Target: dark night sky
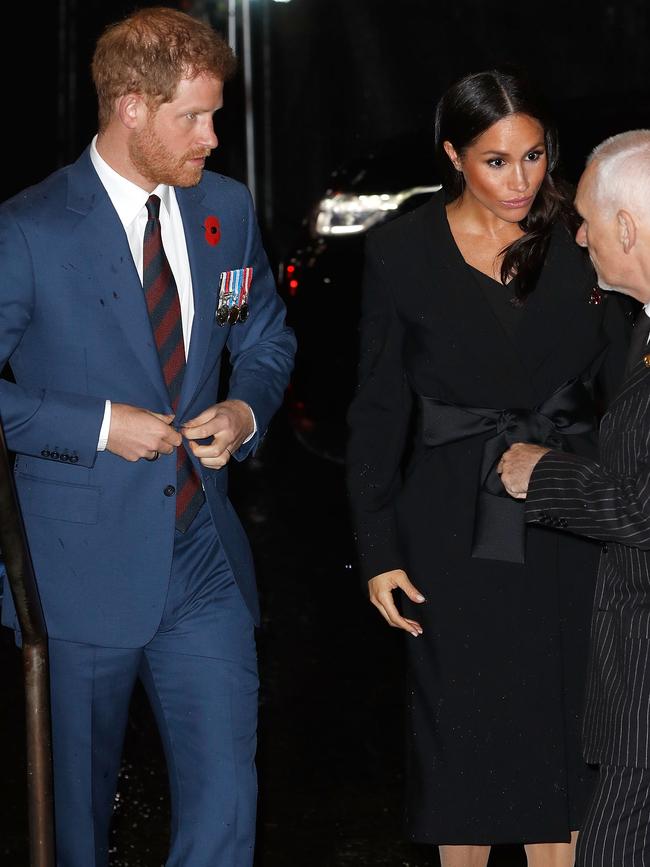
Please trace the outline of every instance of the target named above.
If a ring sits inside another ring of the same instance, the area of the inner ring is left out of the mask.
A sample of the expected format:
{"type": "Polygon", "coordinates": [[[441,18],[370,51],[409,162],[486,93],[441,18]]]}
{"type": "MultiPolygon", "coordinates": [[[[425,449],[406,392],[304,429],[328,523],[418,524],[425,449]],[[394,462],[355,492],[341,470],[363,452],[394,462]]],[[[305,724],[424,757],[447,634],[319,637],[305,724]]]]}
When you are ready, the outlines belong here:
{"type": "MultiPolygon", "coordinates": [[[[326,187],[331,168],[391,135],[422,128],[429,131],[437,95],[453,80],[464,73],[507,62],[522,64],[556,100],[591,98],[593,106],[580,121],[588,124],[591,111],[609,118],[605,134],[644,123],[647,106],[650,126],[650,10],[645,0],[592,0],[588,5],[580,0],[531,4],[460,0],[445,4],[419,0],[294,0],[288,3],[252,0],[254,19],[255,116],[258,163],[258,210],[271,247],[282,255],[308,208],[326,187]]],[[[93,43],[104,25],[128,12],[134,5],[124,0],[60,0],[56,3],[17,3],[6,12],[6,34],[24,46],[21,67],[7,55],[2,59],[5,82],[5,151],[11,152],[0,181],[0,198],[5,198],[77,156],[95,130],[95,102],[88,72],[93,43]]],[[[210,166],[244,180],[243,80],[241,74],[226,90],[226,107],[217,124],[222,144],[210,166]]],[[[178,4],[225,23],[226,0],[188,0],[178,4]]]]}

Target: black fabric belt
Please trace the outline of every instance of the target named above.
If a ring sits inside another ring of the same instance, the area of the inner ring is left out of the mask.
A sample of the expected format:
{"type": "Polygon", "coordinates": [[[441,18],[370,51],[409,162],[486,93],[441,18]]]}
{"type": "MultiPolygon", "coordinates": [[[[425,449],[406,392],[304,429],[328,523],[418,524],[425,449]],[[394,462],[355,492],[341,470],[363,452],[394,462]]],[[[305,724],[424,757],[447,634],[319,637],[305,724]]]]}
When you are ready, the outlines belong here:
{"type": "Polygon", "coordinates": [[[496,409],[453,405],[431,397],[420,396],[423,444],[432,448],[490,432],[494,433],[484,444],[475,517],[472,557],[502,560],[517,563],[525,563],[525,526],[523,501],[514,499],[506,493],[496,469],[501,456],[512,443],[521,441],[547,445],[556,448],[563,448],[563,436],[585,433],[594,430],[597,425],[591,390],[581,379],[574,379],[564,384],[540,405],[532,409],[496,409]]]}

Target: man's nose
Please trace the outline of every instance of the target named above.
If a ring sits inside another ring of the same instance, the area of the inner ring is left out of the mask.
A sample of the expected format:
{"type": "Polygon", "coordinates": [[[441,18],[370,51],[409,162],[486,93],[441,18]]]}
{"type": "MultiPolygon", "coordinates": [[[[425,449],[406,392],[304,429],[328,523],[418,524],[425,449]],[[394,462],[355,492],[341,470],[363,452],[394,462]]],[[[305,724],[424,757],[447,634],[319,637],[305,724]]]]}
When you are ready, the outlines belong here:
{"type": "Polygon", "coordinates": [[[201,144],[211,149],[215,149],[218,145],[218,139],[212,122],[210,119],[202,130],[201,140],[201,144]]]}
{"type": "Polygon", "coordinates": [[[584,220],[580,225],[576,233],[575,239],[577,244],[583,247],[587,247],[587,236],[586,225],[584,220]]]}

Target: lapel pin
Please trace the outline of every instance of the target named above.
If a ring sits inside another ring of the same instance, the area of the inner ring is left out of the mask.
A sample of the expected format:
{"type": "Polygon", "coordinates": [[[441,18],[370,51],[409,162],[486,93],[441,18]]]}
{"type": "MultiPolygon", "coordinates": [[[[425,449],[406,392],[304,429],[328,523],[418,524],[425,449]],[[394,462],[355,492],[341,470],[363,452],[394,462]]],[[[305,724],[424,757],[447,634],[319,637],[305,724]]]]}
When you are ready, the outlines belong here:
{"type": "Polygon", "coordinates": [[[642,358],[643,361],[646,368],[650,368],[650,354],[645,354],[642,358]]]}
{"type": "Polygon", "coordinates": [[[600,287],[597,285],[592,288],[588,303],[594,305],[599,305],[602,301],[603,295],[600,287]]]}
{"type": "Polygon", "coordinates": [[[204,228],[206,241],[212,246],[218,245],[221,239],[221,230],[220,221],[218,217],[211,215],[206,217],[203,228],[204,228]]]}

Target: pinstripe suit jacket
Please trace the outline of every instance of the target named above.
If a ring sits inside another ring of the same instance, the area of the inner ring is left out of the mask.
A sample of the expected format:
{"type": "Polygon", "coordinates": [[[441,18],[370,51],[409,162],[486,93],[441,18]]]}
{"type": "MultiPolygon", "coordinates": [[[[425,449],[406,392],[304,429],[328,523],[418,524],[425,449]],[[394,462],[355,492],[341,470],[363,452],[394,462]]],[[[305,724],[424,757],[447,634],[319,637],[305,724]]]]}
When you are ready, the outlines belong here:
{"type": "Polygon", "coordinates": [[[538,463],[531,478],[526,505],[527,520],[603,541],[592,622],[591,651],[584,722],[584,751],[587,762],[650,768],[650,373],[639,353],[620,391],[601,422],[599,462],[568,453],[548,452],[538,463]]]}

